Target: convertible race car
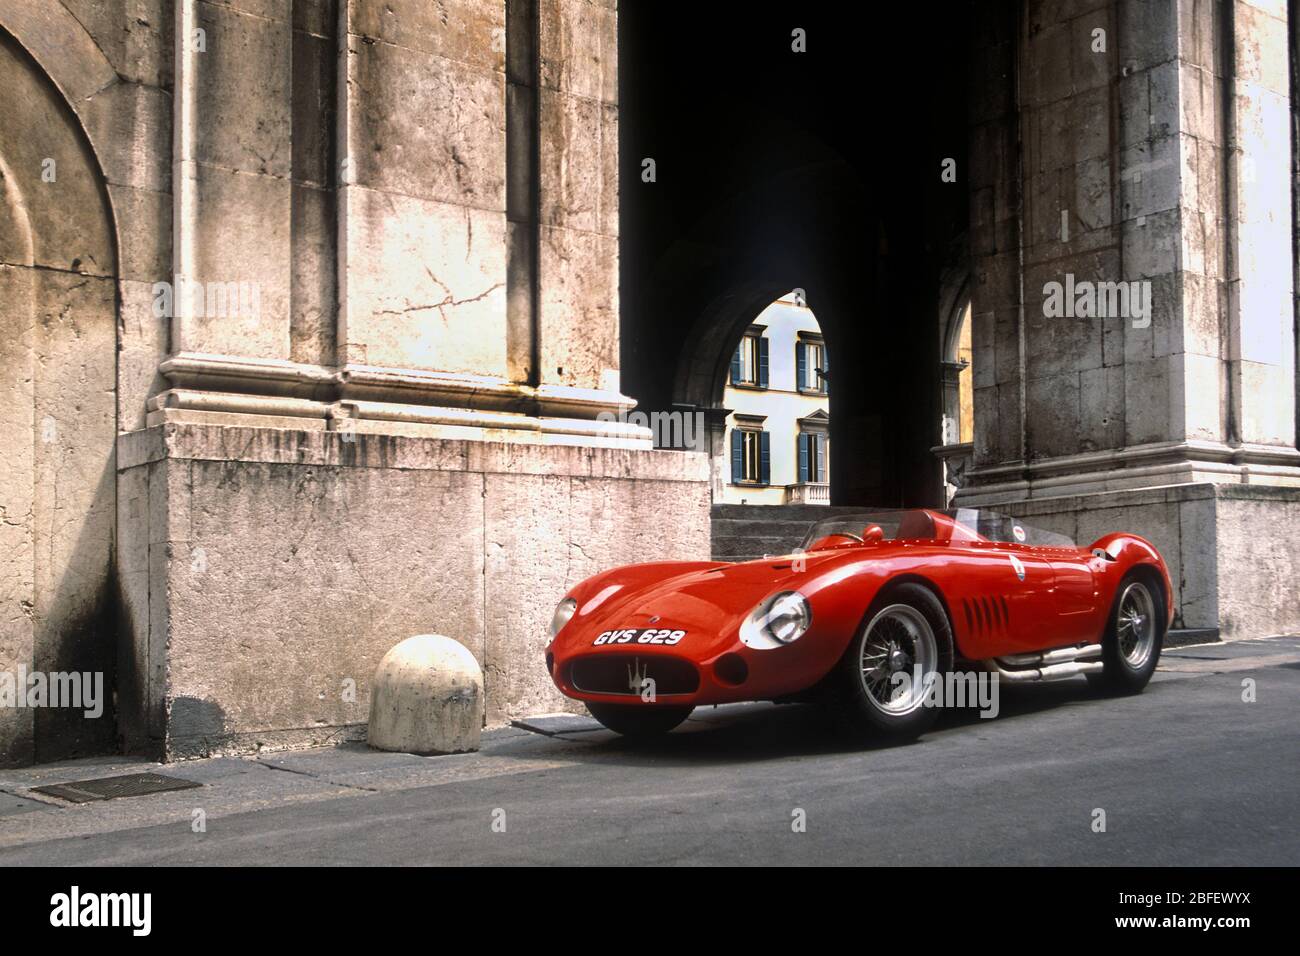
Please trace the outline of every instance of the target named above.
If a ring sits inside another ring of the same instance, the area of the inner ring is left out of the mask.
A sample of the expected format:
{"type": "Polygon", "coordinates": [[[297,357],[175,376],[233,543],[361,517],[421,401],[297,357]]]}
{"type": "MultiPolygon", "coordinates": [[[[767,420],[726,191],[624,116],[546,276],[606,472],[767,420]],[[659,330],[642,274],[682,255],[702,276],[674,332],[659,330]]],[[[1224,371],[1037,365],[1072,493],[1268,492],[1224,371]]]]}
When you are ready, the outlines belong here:
{"type": "Polygon", "coordinates": [[[609,729],[632,736],[666,733],[682,722],[696,706],[742,701],[824,699],[854,728],[904,737],[920,734],[938,714],[927,688],[957,670],[1007,683],[1054,681],[1083,675],[1111,693],[1134,693],[1145,687],[1157,664],[1172,615],[1170,576],[1155,546],[1135,534],[1108,534],[1084,549],[1062,536],[983,509],[910,510],[831,516],[814,524],[794,554],[742,562],[655,562],[619,567],[582,581],[558,603],[551,625],[545,664],[560,692],[583,703],[609,729]]]}

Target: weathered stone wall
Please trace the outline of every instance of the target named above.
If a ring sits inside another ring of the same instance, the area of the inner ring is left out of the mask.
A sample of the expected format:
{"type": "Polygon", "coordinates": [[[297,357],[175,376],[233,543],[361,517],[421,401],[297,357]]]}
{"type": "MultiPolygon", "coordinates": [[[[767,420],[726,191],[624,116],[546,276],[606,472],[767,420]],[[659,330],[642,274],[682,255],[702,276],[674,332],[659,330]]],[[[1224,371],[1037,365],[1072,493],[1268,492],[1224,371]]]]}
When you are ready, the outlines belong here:
{"type": "MultiPolygon", "coordinates": [[[[645,430],[597,420],[630,404],[618,391],[618,135],[616,5],[606,0],[386,0],[0,0],[0,69],[18,107],[0,135],[5,191],[0,278],[6,298],[3,477],[4,615],[0,667],[95,664],[117,688],[120,736],[129,746],[184,751],[251,734],[292,742],[363,721],[370,668],[386,648],[415,630],[440,629],[464,640],[486,665],[491,719],[560,704],[533,654],[559,592],[586,572],[652,555],[708,555],[707,476],[695,458],[653,453],[645,430]],[[355,707],[317,696],[346,675],[362,684],[355,707]],[[39,181],[44,156],[58,160],[58,187],[39,181]],[[123,436],[128,461],[114,471],[114,431],[123,436]],[[40,444],[42,420],[57,420],[58,439],[40,444]],[[665,533],[664,515],[683,514],[665,533]],[[214,313],[213,286],[226,296],[214,313]]],[[[32,760],[37,714],[5,711],[0,729],[6,760],[32,760]]],[[[51,727],[50,738],[80,748],[76,732],[51,727]]]]}
{"type": "Polygon", "coordinates": [[[489,724],[569,705],[553,688],[542,659],[552,609],[569,586],[618,562],[669,558],[708,559],[707,457],[695,454],[359,435],[351,442],[338,434],[164,424],[129,436],[121,443],[119,511],[125,565],[150,581],[128,609],[135,635],[129,658],[142,707],[122,720],[131,747],[177,755],[325,742],[365,722],[373,667],[397,641],[416,633],[444,633],[466,644],[484,666],[489,724]],[[346,681],[355,681],[356,697],[346,696],[346,681]]]}
{"type": "MultiPolygon", "coordinates": [[[[19,671],[104,673],[106,692],[111,690],[115,623],[112,573],[115,415],[115,282],[117,255],[114,229],[100,170],[74,115],[54,85],[9,34],[0,29],[0,89],[22,109],[8,112],[0,128],[0,670],[15,681],[19,671]]],[[[0,708],[0,765],[100,751],[114,742],[111,702],[101,700],[106,709],[98,719],[84,719],[83,710],[21,707],[8,698],[0,708]]],[[[26,696],[26,684],[8,689],[26,696]]]]}
{"type": "MultiPolygon", "coordinates": [[[[12,34],[59,91],[88,141],[100,181],[107,194],[117,248],[114,276],[119,297],[117,347],[117,426],[120,431],[144,426],[146,401],[164,383],[157,370],[169,347],[168,320],[154,312],[153,283],[172,279],[172,107],[174,22],[172,0],[62,0],[46,3],[0,0],[0,28],[12,34]]],[[[69,200],[65,228],[83,229],[95,206],[86,202],[69,200]]],[[[15,93],[8,114],[11,122],[21,122],[27,101],[15,93]]]]}
{"type": "Polygon", "coordinates": [[[342,186],[340,191],[342,259],[347,275],[340,316],[340,359],[346,363],[384,365],[506,376],[506,166],[504,5],[486,0],[456,0],[449,11],[417,0],[361,0],[346,5],[347,41],[343,95],[342,186]],[[450,11],[455,27],[443,28],[438,21],[450,11]]]}
{"type": "Polygon", "coordinates": [[[1295,350],[1289,240],[1289,89],[1285,3],[1202,0],[1116,0],[1102,2],[1003,4],[977,44],[976,74],[990,83],[976,91],[972,135],[972,228],[976,427],[974,484],[1011,494],[1062,494],[1051,479],[1058,475],[1091,476],[1103,491],[1118,468],[1145,468],[1145,483],[1239,479],[1241,464],[1282,482],[1300,481],[1294,423],[1295,350]],[[1045,315],[1048,283],[1066,284],[1069,275],[1078,283],[1149,283],[1150,315],[1045,315]]]}

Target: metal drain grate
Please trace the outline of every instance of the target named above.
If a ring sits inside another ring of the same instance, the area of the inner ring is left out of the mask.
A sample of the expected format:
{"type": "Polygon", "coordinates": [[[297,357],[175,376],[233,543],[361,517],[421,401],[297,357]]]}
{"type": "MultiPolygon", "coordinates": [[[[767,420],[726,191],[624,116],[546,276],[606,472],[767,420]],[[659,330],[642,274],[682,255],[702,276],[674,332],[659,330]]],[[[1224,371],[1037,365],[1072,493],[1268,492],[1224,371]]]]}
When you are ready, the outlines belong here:
{"type": "Polygon", "coordinates": [[[35,792],[80,804],[105,800],[201,787],[200,783],[153,773],[133,774],[31,788],[35,792]]]}

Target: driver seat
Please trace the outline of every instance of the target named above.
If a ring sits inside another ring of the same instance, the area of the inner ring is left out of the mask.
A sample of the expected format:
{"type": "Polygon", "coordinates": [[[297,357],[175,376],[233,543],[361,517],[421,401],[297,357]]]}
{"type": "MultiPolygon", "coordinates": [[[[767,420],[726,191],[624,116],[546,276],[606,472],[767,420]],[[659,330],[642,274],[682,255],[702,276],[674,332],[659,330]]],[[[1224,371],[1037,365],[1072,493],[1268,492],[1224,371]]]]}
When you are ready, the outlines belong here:
{"type": "Polygon", "coordinates": [[[934,522],[928,512],[921,510],[907,512],[902,518],[895,536],[898,539],[933,539],[935,535],[935,527],[934,522]]]}

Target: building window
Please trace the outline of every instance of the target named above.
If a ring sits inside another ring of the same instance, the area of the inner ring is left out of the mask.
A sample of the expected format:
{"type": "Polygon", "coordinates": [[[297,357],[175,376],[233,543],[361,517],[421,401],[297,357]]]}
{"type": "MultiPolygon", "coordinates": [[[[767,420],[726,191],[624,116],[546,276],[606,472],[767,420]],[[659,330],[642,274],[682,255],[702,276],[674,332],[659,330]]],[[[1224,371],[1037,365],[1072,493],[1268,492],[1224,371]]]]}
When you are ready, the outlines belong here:
{"type": "Polygon", "coordinates": [[[751,330],[743,336],[732,358],[730,380],[732,385],[764,388],[768,388],[768,341],[761,331],[751,330]]]}
{"type": "Polygon", "coordinates": [[[732,484],[770,485],[770,437],[769,432],[746,428],[736,428],[731,435],[732,484]]]}
{"type": "Polygon", "coordinates": [[[798,435],[798,468],[799,482],[803,484],[812,483],[827,483],[827,459],[828,435],[820,432],[803,432],[798,435]]]}
{"type": "Polygon", "coordinates": [[[796,383],[799,391],[825,393],[826,389],[827,355],[824,342],[820,340],[800,339],[796,344],[796,383]]]}

